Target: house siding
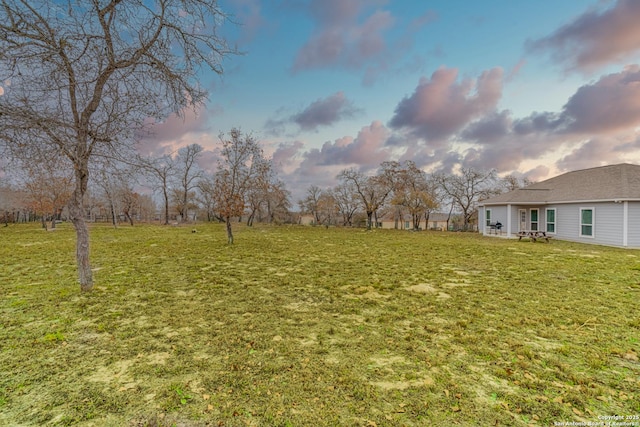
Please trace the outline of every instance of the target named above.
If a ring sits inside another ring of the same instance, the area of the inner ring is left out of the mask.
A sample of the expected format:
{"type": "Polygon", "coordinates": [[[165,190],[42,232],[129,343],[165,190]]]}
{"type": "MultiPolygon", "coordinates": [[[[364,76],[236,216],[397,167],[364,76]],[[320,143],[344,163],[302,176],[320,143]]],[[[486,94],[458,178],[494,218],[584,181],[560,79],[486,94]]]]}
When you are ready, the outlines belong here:
{"type": "Polygon", "coordinates": [[[640,247],[640,202],[628,202],[628,241],[627,243],[629,247],[640,247]]]}
{"type": "Polygon", "coordinates": [[[575,203],[577,204],[558,205],[548,206],[556,208],[556,236],[561,239],[566,240],[585,243],[591,243],[614,246],[623,246],[623,204],[619,203],[575,203]],[[593,208],[594,212],[593,237],[586,237],[580,236],[580,212],[581,208],[593,208]]]}
{"type": "Polygon", "coordinates": [[[486,226],[486,210],[491,210],[491,224],[496,224],[494,223],[500,222],[503,226],[502,233],[506,232],[508,213],[507,206],[490,206],[479,208],[478,215],[479,221],[478,228],[481,233],[485,234],[489,234],[493,230],[486,226]]]}
{"type": "MultiPolygon", "coordinates": [[[[586,202],[584,203],[577,203],[538,205],[498,205],[482,206],[478,213],[484,215],[485,209],[491,209],[492,213],[491,223],[498,221],[504,225],[503,234],[507,232],[508,209],[511,209],[510,235],[515,235],[519,230],[519,211],[525,209],[527,221],[526,228],[530,227],[531,209],[538,209],[538,229],[546,232],[546,209],[555,209],[555,233],[550,234],[558,239],[577,242],[621,247],[625,247],[624,232],[624,215],[625,203],[603,202],[586,202]],[[581,227],[580,220],[581,211],[584,207],[593,209],[593,237],[580,236],[581,227]]],[[[626,247],[635,248],[640,248],[640,202],[627,202],[627,218],[628,222],[626,247]]],[[[481,232],[489,235],[489,228],[485,229],[483,220],[481,232]]]]}

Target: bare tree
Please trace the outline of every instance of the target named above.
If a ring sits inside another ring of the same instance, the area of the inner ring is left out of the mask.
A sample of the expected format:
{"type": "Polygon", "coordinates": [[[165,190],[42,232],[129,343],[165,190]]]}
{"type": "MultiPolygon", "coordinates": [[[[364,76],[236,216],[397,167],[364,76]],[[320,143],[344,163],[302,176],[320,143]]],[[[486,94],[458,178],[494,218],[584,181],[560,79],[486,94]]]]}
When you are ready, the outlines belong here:
{"type": "Polygon", "coordinates": [[[298,203],[302,212],[311,214],[314,218],[315,224],[320,224],[321,222],[319,204],[323,191],[321,188],[315,185],[311,185],[307,190],[305,198],[299,201],[298,203]]]}
{"type": "Polygon", "coordinates": [[[276,179],[270,185],[268,189],[266,205],[268,222],[271,223],[275,222],[280,223],[284,222],[289,213],[290,207],[291,209],[290,193],[286,188],[284,182],[276,179]]]}
{"type": "Polygon", "coordinates": [[[214,195],[215,181],[214,177],[208,175],[203,177],[198,181],[197,185],[198,191],[198,195],[197,199],[201,206],[206,212],[208,221],[212,221],[215,217],[215,206],[214,195]]]}
{"type": "Polygon", "coordinates": [[[138,217],[141,221],[149,222],[155,218],[157,208],[156,204],[151,196],[146,194],[137,194],[136,208],[136,212],[138,217]]]}
{"type": "Polygon", "coordinates": [[[232,217],[239,217],[244,214],[247,193],[257,178],[265,174],[270,167],[270,163],[264,158],[262,150],[255,138],[251,135],[245,135],[239,129],[234,128],[226,136],[220,133],[220,140],[222,147],[221,156],[215,176],[214,199],[218,210],[225,221],[229,245],[234,243],[231,221],[232,217]]]}
{"type": "Polygon", "coordinates": [[[353,217],[359,207],[358,195],[352,182],[344,182],[336,186],[332,191],[333,197],[335,201],[338,212],[342,217],[342,222],[343,226],[353,226],[353,217]]]}
{"type": "Polygon", "coordinates": [[[191,144],[178,150],[177,156],[175,160],[176,169],[176,174],[179,179],[179,187],[175,189],[182,222],[188,221],[189,208],[195,206],[194,200],[196,195],[194,190],[196,189],[198,181],[202,176],[202,172],[198,167],[196,162],[204,148],[198,144],[191,144]]]}
{"type": "Polygon", "coordinates": [[[526,177],[519,177],[515,175],[511,174],[504,177],[500,180],[500,184],[506,192],[513,191],[520,188],[523,188],[534,183],[533,181],[526,177]]]}
{"type": "Polygon", "coordinates": [[[0,98],[0,140],[10,148],[13,155],[21,155],[36,143],[54,147],[58,154],[69,159],[74,173],[74,189],[68,205],[70,216],[76,231],[76,255],[81,291],[90,291],[94,284],[89,258],[89,236],[83,205],[93,159],[101,155],[122,156],[124,150],[133,148],[132,141],[136,131],[144,127],[150,117],[161,119],[173,112],[179,113],[187,106],[197,107],[205,101],[206,93],[196,80],[203,66],[222,74],[221,61],[231,51],[217,33],[217,27],[223,22],[224,16],[216,2],[197,0],[166,0],[150,3],[143,0],[95,0],[78,3],[43,0],[0,0],[0,81],[12,81],[0,98]]]}
{"type": "Polygon", "coordinates": [[[247,223],[248,226],[252,226],[256,216],[262,211],[263,207],[267,205],[269,201],[269,195],[274,178],[274,170],[270,165],[266,165],[252,180],[251,186],[248,188],[246,198],[248,210],[247,223]]]}
{"type": "Polygon", "coordinates": [[[110,216],[113,227],[117,229],[118,223],[119,205],[118,180],[113,171],[106,168],[101,168],[94,174],[96,177],[95,182],[107,206],[109,212],[107,216],[110,216]]]}
{"type": "Polygon", "coordinates": [[[437,200],[434,187],[429,185],[429,181],[425,172],[417,167],[413,161],[406,161],[403,166],[398,169],[395,189],[394,191],[393,204],[401,206],[408,211],[412,218],[412,225],[414,230],[418,230],[420,226],[421,217],[426,213],[437,207],[437,200]]]}
{"type": "Polygon", "coordinates": [[[461,210],[463,217],[463,229],[467,230],[479,200],[490,196],[496,194],[496,185],[497,176],[495,170],[487,171],[479,171],[472,168],[466,168],[462,167],[459,174],[445,175],[436,175],[436,179],[443,191],[452,201],[452,207],[457,206],[461,210]]]}
{"type": "Polygon", "coordinates": [[[59,158],[55,159],[43,157],[38,161],[24,163],[24,171],[26,175],[24,183],[24,188],[28,196],[29,202],[35,212],[41,215],[42,227],[46,229],[46,218],[50,217],[52,229],[56,227],[56,220],[60,220],[59,215],[71,196],[72,186],[72,175],[67,168],[64,167],[64,159],[59,158]]]}
{"type": "Polygon", "coordinates": [[[367,228],[371,230],[373,223],[373,216],[384,204],[388,196],[394,188],[394,184],[391,178],[393,174],[391,173],[390,168],[383,167],[378,175],[372,176],[365,175],[353,169],[347,169],[342,171],[337,177],[344,183],[351,183],[354,187],[357,194],[359,195],[362,206],[367,216],[367,228]]]}
{"type": "Polygon", "coordinates": [[[170,186],[175,174],[175,165],[171,155],[166,155],[158,158],[153,158],[141,159],[139,162],[141,166],[146,173],[149,180],[151,181],[154,191],[159,191],[162,197],[164,214],[164,225],[169,225],[169,207],[171,187],[170,186]]]}
{"type": "Polygon", "coordinates": [[[140,196],[138,193],[134,192],[131,186],[123,183],[118,190],[118,194],[122,212],[125,217],[132,227],[134,223],[133,217],[136,215],[136,211],[139,207],[140,201],[140,196]]]}
{"type": "Polygon", "coordinates": [[[9,222],[13,223],[18,221],[19,212],[25,210],[26,206],[25,202],[27,198],[23,191],[16,188],[14,188],[3,180],[0,180],[0,212],[2,215],[2,221],[5,227],[9,226],[9,222]]]}

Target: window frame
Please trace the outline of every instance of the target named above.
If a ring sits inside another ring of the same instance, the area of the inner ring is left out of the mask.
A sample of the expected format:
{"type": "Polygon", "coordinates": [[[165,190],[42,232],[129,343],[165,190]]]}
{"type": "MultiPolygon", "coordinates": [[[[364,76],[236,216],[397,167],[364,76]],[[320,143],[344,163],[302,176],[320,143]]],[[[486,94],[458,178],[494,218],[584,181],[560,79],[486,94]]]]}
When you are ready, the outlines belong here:
{"type": "Polygon", "coordinates": [[[485,209],[485,226],[487,226],[487,227],[491,225],[492,210],[490,209],[485,209]]]}
{"type": "Polygon", "coordinates": [[[530,231],[539,231],[540,217],[540,213],[538,208],[531,208],[529,212],[529,227],[530,231]],[[534,222],[533,216],[533,212],[536,212],[536,219],[534,222]],[[535,223],[535,227],[534,229],[534,225],[535,223]]]}
{"type": "Polygon", "coordinates": [[[557,214],[557,209],[555,208],[546,208],[545,211],[545,228],[546,232],[552,234],[556,234],[557,214]],[[549,213],[553,211],[553,221],[549,221],[549,213]],[[549,231],[549,225],[553,225],[553,231],[549,231]]]}
{"type": "Polygon", "coordinates": [[[595,238],[595,207],[580,207],[579,220],[579,236],[586,238],[595,238]],[[583,223],[583,212],[590,211],[591,213],[591,223],[583,223]],[[583,234],[583,227],[591,227],[591,234],[583,234]]]}

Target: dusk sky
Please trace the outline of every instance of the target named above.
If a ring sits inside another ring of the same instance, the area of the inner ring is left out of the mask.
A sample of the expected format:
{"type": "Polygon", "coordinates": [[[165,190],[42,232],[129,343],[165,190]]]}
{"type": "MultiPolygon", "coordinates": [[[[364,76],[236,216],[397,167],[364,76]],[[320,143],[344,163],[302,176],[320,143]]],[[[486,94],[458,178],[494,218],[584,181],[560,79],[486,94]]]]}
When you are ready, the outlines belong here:
{"type": "Polygon", "coordinates": [[[640,1],[509,1],[309,0],[223,0],[220,5],[239,25],[226,28],[224,35],[245,54],[228,58],[223,76],[202,75],[202,83],[211,89],[210,102],[196,117],[189,111],[184,122],[173,117],[157,127],[154,138],[143,142],[142,149],[156,154],[192,143],[202,144],[207,150],[200,164],[213,170],[218,133],[236,127],[256,135],[295,197],[294,204],[309,185],[335,186],[337,173],[350,166],[371,173],[385,160],[412,160],[427,171],[453,171],[460,166],[497,170],[502,176],[511,173],[539,181],[570,170],[623,162],[640,163],[640,1]]]}

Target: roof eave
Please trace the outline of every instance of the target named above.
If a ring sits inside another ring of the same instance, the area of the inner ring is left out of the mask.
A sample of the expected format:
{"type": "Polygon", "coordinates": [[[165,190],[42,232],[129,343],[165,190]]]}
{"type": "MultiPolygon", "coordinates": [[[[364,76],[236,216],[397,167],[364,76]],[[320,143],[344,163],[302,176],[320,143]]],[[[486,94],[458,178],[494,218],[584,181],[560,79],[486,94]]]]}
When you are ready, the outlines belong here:
{"type": "Polygon", "coordinates": [[[487,202],[479,202],[478,206],[487,206],[510,205],[540,205],[563,204],[597,203],[602,203],[611,202],[615,203],[630,202],[640,202],[640,198],[609,198],[607,199],[591,199],[579,200],[557,201],[547,201],[527,202],[509,201],[487,202]]]}

